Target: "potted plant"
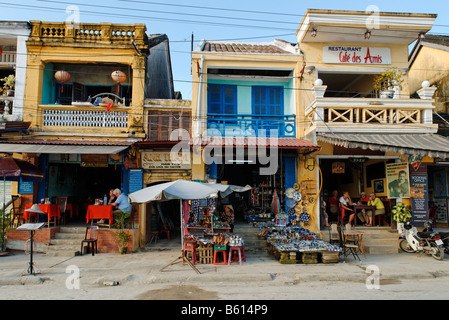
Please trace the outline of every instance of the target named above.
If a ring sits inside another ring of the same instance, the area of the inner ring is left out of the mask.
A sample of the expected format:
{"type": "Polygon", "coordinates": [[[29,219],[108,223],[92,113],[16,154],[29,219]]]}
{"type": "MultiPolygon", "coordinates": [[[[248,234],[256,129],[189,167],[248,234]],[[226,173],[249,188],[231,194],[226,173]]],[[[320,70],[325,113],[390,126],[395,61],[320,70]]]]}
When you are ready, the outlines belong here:
{"type": "Polygon", "coordinates": [[[12,74],[10,74],[10,75],[4,78],[0,79],[0,80],[4,82],[3,88],[7,91],[7,95],[11,97],[14,93],[15,83],[15,76],[12,74]]]}
{"type": "Polygon", "coordinates": [[[403,74],[396,68],[387,69],[387,70],[381,74],[375,77],[373,85],[374,89],[379,90],[381,98],[393,98],[394,91],[394,87],[398,85],[400,89],[402,89],[402,85],[404,81],[402,78],[403,74]]]}
{"type": "Polygon", "coordinates": [[[115,233],[115,237],[118,243],[119,252],[120,254],[124,254],[127,252],[128,244],[132,237],[130,234],[125,231],[125,228],[126,220],[128,216],[123,212],[119,212],[121,213],[117,214],[116,221],[116,225],[118,229],[115,233]]]}
{"type": "Polygon", "coordinates": [[[131,235],[128,233],[123,229],[119,229],[115,234],[115,237],[118,243],[118,247],[120,255],[121,254],[127,254],[128,244],[131,239],[131,235]]]}
{"type": "Polygon", "coordinates": [[[397,228],[399,233],[404,233],[404,223],[409,221],[412,217],[412,210],[405,204],[401,202],[400,202],[395,206],[394,206],[391,212],[392,212],[393,216],[393,220],[397,222],[397,228]]]}

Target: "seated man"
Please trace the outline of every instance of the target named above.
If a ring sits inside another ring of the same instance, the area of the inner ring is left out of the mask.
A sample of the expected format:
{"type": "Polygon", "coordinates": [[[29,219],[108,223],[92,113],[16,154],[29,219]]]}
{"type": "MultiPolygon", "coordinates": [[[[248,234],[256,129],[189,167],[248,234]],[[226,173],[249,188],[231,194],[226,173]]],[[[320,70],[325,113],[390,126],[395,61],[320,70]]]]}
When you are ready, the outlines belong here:
{"type": "MultiPolygon", "coordinates": [[[[385,214],[385,207],[383,203],[380,199],[376,197],[375,193],[371,193],[370,196],[370,201],[368,202],[368,206],[374,206],[375,208],[375,210],[374,215],[378,215],[385,214]]],[[[372,210],[368,210],[367,212],[366,210],[366,214],[369,218],[369,223],[365,225],[367,226],[371,226],[372,224],[373,214],[372,210]]]]}
{"type": "Polygon", "coordinates": [[[354,212],[352,201],[347,191],[345,191],[339,201],[340,207],[343,209],[345,209],[345,214],[348,214],[349,216],[349,223],[352,224],[352,222],[355,216],[355,210],[354,212]]]}
{"type": "Polygon", "coordinates": [[[117,217],[123,214],[125,214],[125,216],[127,216],[131,214],[131,205],[129,202],[128,198],[124,193],[123,195],[120,189],[115,189],[113,193],[116,197],[116,201],[110,204],[118,209],[113,212],[114,214],[114,220],[117,220],[117,217]]]}

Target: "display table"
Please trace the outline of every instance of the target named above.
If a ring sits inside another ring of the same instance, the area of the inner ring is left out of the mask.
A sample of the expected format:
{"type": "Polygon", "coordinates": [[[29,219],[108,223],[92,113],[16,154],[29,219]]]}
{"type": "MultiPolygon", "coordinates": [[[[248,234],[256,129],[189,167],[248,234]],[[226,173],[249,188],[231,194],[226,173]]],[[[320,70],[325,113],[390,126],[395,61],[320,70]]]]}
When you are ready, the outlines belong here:
{"type": "Polygon", "coordinates": [[[113,206],[111,205],[89,205],[87,209],[86,219],[86,223],[89,223],[90,220],[97,219],[108,219],[109,221],[109,226],[113,221],[113,206]]]}
{"type": "MultiPolygon", "coordinates": [[[[49,222],[54,216],[59,222],[60,216],[60,212],[59,205],[55,204],[38,204],[40,210],[47,214],[48,220],[49,222]]],[[[37,214],[33,212],[29,212],[26,210],[32,208],[32,204],[29,204],[25,205],[25,208],[23,216],[26,222],[27,220],[28,222],[28,218],[37,216],[35,215],[37,214]]]]}

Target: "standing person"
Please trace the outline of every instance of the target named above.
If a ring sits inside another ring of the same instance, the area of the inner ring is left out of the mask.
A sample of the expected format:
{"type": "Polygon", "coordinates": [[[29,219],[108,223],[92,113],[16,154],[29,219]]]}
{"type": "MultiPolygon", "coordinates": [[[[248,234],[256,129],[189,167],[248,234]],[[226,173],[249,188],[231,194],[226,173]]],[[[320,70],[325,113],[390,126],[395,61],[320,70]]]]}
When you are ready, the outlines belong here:
{"type": "Polygon", "coordinates": [[[351,224],[355,216],[355,210],[354,212],[352,201],[349,195],[349,192],[345,191],[339,201],[341,209],[345,209],[345,214],[348,214],[349,216],[349,223],[351,224]]]}
{"type": "Polygon", "coordinates": [[[338,192],[339,191],[335,190],[332,193],[332,195],[329,199],[329,211],[331,215],[332,221],[335,221],[335,216],[338,215],[338,207],[339,205],[338,192]]]}
{"type": "Polygon", "coordinates": [[[230,226],[230,231],[232,234],[234,226],[234,221],[235,217],[234,216],[234,212],[231,206],[227,205],[226,205],[224,209],[224,212],[222,216],[222,221],[223,221],[227,222],[230,226]]]}

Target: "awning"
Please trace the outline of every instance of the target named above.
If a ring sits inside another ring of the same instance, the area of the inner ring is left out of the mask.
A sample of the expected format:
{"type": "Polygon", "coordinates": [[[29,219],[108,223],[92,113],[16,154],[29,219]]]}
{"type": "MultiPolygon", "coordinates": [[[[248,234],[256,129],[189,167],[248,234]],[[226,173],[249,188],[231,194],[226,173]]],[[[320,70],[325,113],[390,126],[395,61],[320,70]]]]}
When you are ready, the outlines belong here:
{"type": "Polygon", "coordinates": [[[317,140],[346,148],[358,148],[397,153],[408,155],[423,156],[429,156],[435,158],[449,158],[449,139],[443,136],[436,134],[367,134],[359,133],[353,134],[333,133],[317,133],[317,140]]]}
{"type": "Polygon", "coordinates": [[[116,154],[128,148],[133,142],[86,141],[80,140],[81,141],[71,140],[35,140],[16,140],[4,141],[0,143],[0,152],[10,153],[14,152],[21,153],[33,153],[56,154],[116,154]]]}
{"type": "Polygon", "coordinates": [[[210,146],[212,147],[216,146],[231,147],[241,146],[249,148],[255,148],[265,146],[268,148],[273,147],[280,149],[290,149],[301,150],[304,152],[320,151],[321,147],[309,141],[303,139],[289,138],[274,138],[266,137],[268,138],[254,137],[231,137],[207,136],[209,137],[195,138],[194,137],[192,145],[210,146]]]}

